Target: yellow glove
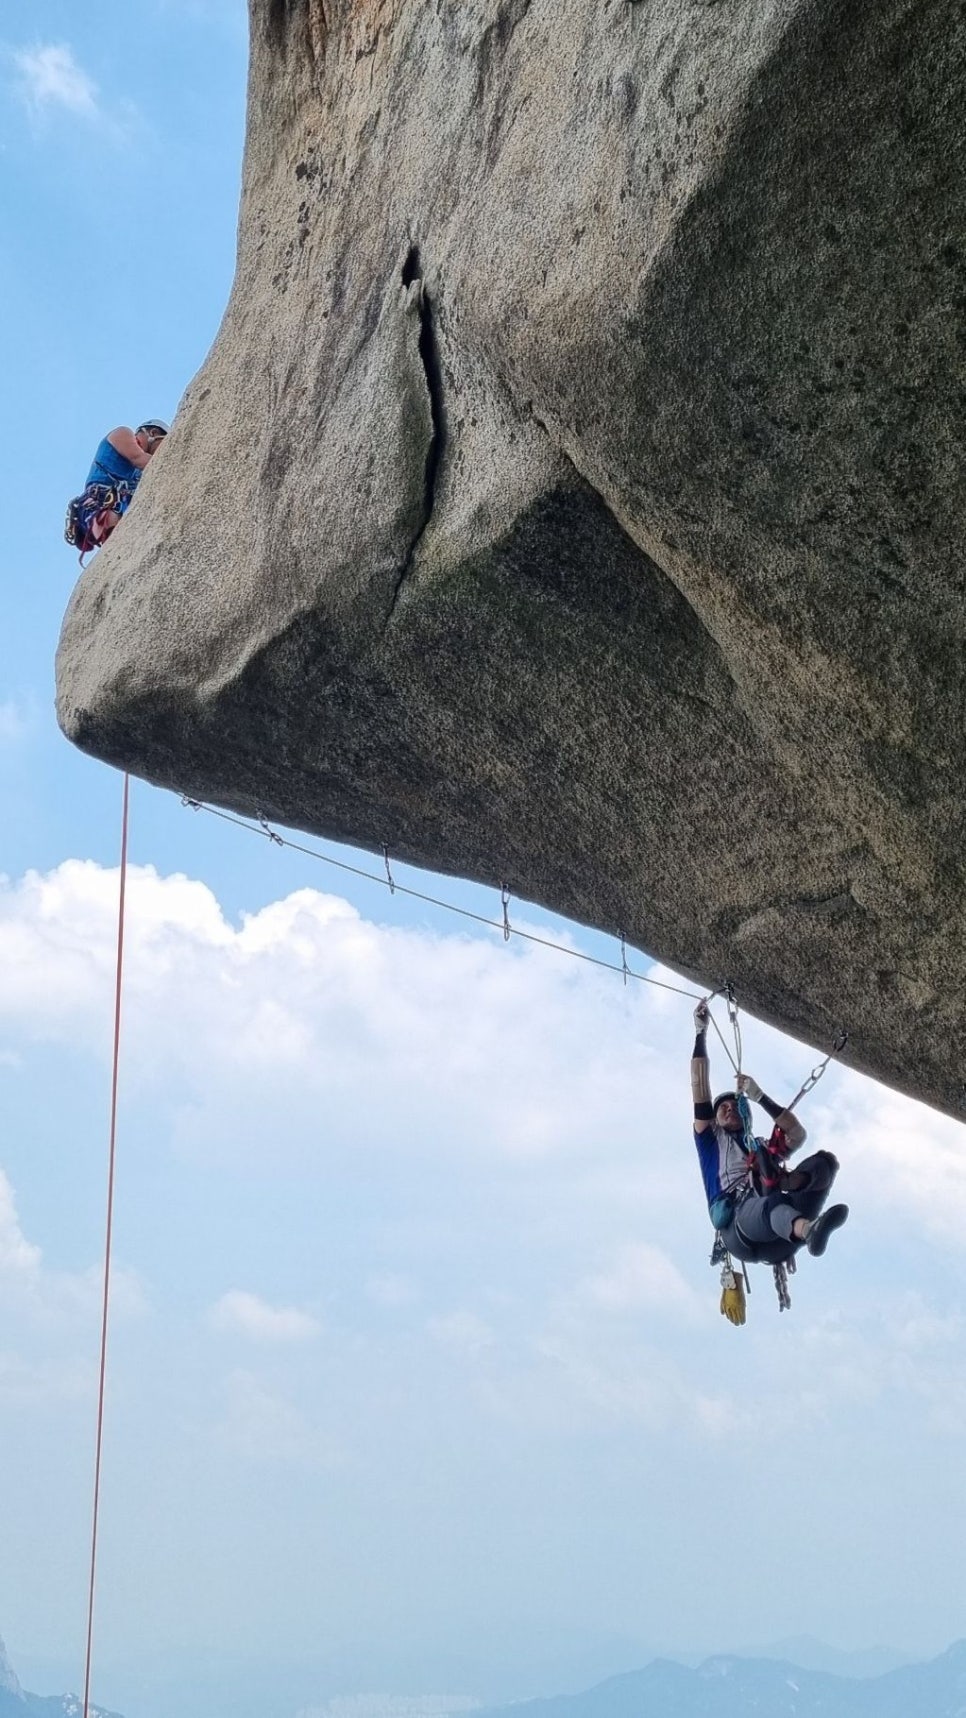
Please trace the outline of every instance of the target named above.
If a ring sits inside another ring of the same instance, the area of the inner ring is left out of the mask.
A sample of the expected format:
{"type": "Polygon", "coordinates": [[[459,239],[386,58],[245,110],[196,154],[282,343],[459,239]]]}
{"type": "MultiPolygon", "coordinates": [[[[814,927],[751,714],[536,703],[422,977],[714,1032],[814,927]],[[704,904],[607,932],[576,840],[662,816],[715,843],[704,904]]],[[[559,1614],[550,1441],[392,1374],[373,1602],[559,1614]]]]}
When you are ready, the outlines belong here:
{"type": "Polygon", "coordinates": [[[743,1325],[746,1321],[746,1302],[743,1284],[740,1277],[736,1276],[734,1272],[726,1268],[721,1275],[722,1289],[719,1311],[735,1325],[743,1325]]]}

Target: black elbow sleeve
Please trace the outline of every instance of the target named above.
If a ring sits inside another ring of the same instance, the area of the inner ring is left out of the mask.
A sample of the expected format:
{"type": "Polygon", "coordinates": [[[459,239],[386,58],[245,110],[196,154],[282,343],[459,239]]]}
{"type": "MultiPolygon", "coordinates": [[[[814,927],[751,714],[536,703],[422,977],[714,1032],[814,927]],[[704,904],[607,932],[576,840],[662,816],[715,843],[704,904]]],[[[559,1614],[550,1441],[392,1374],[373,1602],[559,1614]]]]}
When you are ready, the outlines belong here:
{"type": "Polygon", "coordinates": [[[694,1106],[694,1119],[701,1121],[709,1121],[713,1119],[714,1111],[712,1103],[708,1101],[696,1102],[694,1106]]]}

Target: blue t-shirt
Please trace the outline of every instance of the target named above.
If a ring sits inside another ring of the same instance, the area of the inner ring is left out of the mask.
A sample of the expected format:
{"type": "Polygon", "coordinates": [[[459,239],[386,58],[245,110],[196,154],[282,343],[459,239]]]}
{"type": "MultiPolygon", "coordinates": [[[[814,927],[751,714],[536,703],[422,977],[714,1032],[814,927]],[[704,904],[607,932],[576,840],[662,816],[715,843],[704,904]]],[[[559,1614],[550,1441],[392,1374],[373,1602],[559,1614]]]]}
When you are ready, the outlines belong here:
{"type": "Polygon", "coordinates": [[[743,1144],[744,1135],[731,1133],[713,1123],[709,1128],[693,1133],[709,1207],[720,1197],[748,1184],[749,1166],[743,1144]]]}
{"type": "Polygon", "coordinates": [[[105,484],[111,486],[123,481],[131,490],[138,484],[142,470],[117,451],[106,437],[97,447],[86,482],[85,487],[94,484],[105,484]]]}

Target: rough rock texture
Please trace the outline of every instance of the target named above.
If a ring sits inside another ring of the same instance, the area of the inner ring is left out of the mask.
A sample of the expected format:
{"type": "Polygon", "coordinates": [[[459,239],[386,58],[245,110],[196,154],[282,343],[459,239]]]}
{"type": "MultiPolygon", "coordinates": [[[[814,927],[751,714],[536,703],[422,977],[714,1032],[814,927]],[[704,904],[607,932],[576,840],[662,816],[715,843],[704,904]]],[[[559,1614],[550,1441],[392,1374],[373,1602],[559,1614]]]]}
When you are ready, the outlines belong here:
{"type": "Polygon", "coordinates": [[[845,1025],[855,1066],[962,1114],[964,801],[966,233],[962,132],[966,98],[966,11],[953,0],[253,0],[250,112],[236,281],[220,335],[121,529],[81,578],[65,623],[58,664],[60,722],[77,744],[160,784],[438,868],[487,880],[616,932],[711,987],[730,974],[745,1005],[818,1046],[845,1025]]]}

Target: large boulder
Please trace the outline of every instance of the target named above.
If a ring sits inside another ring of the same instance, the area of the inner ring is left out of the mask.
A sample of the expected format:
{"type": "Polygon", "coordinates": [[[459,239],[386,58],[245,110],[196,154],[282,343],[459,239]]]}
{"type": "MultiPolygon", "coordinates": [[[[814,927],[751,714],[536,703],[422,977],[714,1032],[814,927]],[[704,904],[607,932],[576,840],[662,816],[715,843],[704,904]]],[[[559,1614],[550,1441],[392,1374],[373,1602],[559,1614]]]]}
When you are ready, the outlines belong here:
{"type": "Polygon", "coordinates": [[[906,1091],[961,1114],[964,851],[966,232],[962,129],[966,100],[966,11],[953,0],[253,0],[251,81],[237,276],[219,337],[120,530],[81,578],[65,621],[57,671],[62,728],[83,748],[168,787],[435,868],[489,881],[636,942],[709,988],[729,975],[749,1008],[818,1046],[846,1027],[850,1061],[906,1091]]]}

